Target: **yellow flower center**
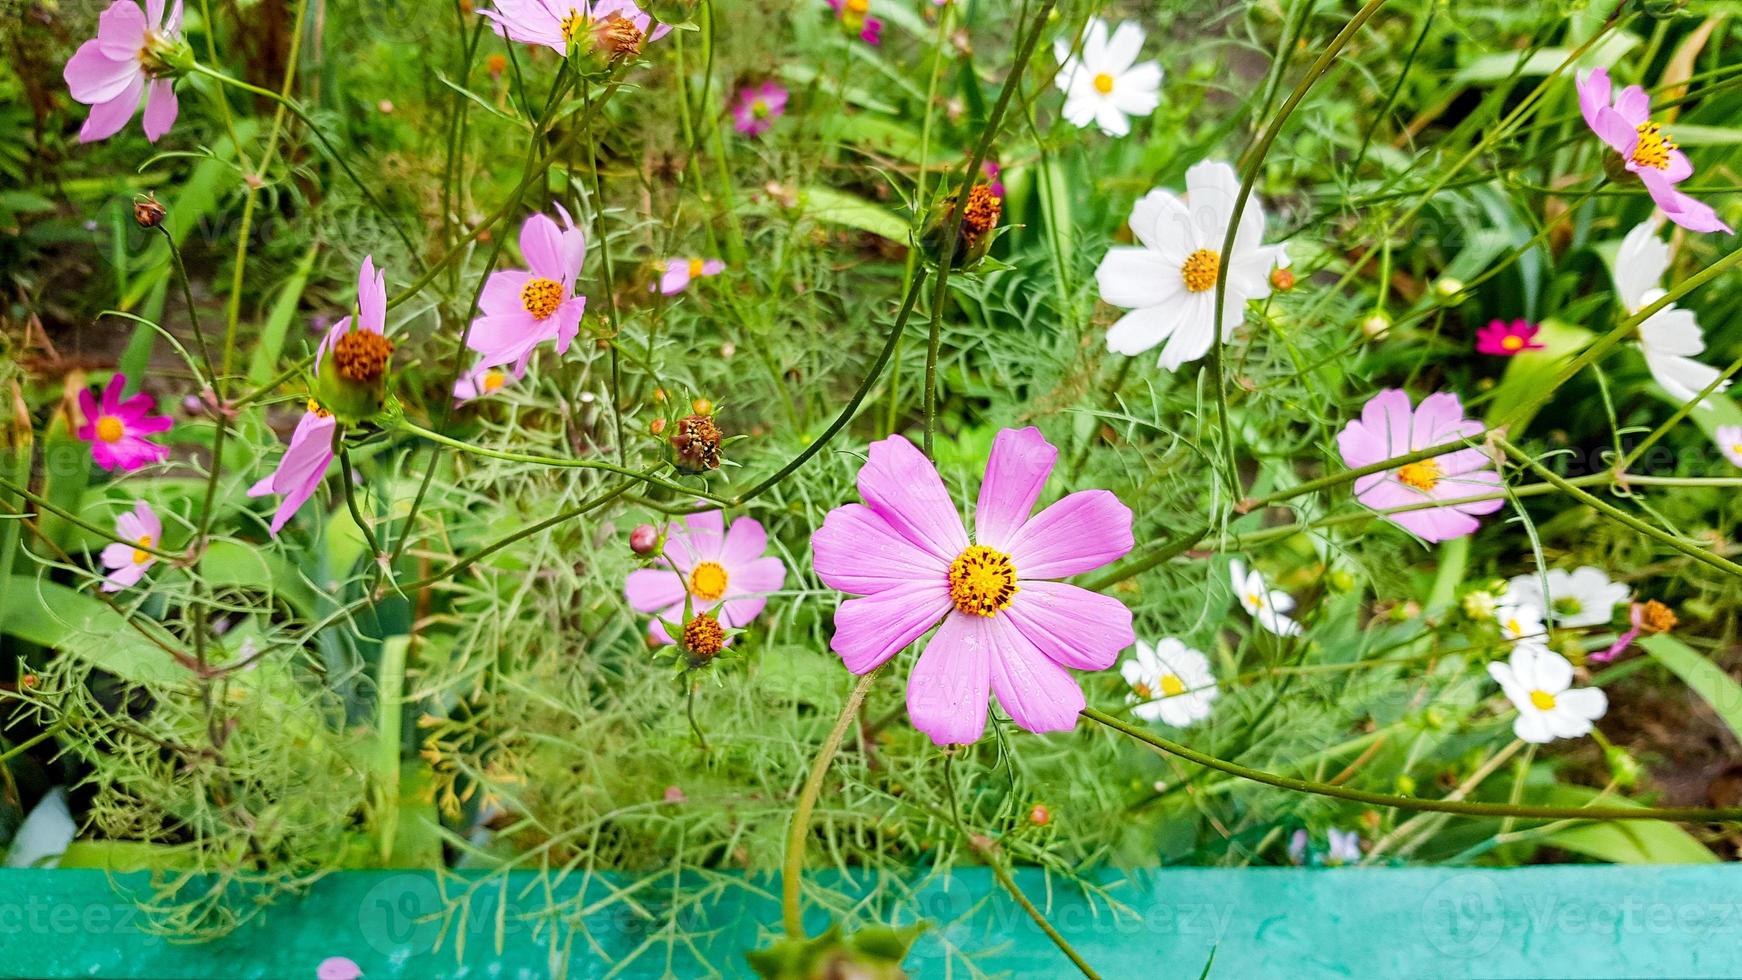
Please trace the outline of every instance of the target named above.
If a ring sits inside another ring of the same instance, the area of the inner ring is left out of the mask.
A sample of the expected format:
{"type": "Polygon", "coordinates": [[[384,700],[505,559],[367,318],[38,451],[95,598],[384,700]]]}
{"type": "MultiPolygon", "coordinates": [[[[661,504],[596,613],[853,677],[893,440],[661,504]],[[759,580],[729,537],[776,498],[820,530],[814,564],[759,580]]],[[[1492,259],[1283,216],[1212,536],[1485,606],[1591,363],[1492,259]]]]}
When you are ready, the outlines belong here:
{"type": "Polygon", "coordinates": [[[565,42],[571,43],[590,25],[591,19],[574,8],[570,8],[569,12],[563,19],[561,23],[561,29],[565,42]]]}
{"type": "Polygon", "coordinates": [[[1220,257],[1217,252],[1209,249],[1198,249],[1190,254],[1181,268],[1182,278],[1188,290],[1195,292],[1201,292],[1215,287],[1220,265],[1220,257]]]}
{"type": "Polygon", "coordinates": [[[320,405],[316,399],[310,397],[306,403],[306,410],[321,418],[325,418],[330,417],[331,413],[320,405]]]}
{"type": "Polygon", "coordinates": [[[1658,123],[1647,121],[1637,126],[1638,141],[1631,157],[1633,163],[1642,167],[1649,167],[1661,170],[1668,169],[1670,153],[1678,148],[1678,144],[1666,133],[1664,133],[1658,123]]]}
{"type": "Polygon", "coordinates": [[[137,539],[137,547],[132,554],[132,563],[137,564],[144,564],[152,560],[153,556],[145,549],[152,547],[154,543],[153,537],[149,535],[143,535],[137,539]]]}
{"type": "Polygon", "coordinates": [[[1524,342],[1523,338],[1517,335],[1509,334],[1501,339],[1500,345],[1504,350],[1515,351],[1519,350],[1524,346],[1524,342]]]}
{"type": "Polygon", "coordinates": [[[117,416],[105,415],[98,419],[95,428],[97,438],[106,443],[114,443],[122,439],[125,434],[125,426],[117,416]]]}
{"type": "Polygon", "coordinates": [[[1263,606],[1263,595],[1258,592],[1248,592],[1245,597],[1247,605],[1255,609],[1263,606]]]}
{"type": "Polygon", "coordinates": [[[1160,679],[1161,690],[1164,697],[1174,697],[1185,693],[1186,688],[1181,678],[1173,674],[1165,674],[1160,679]]]}
{"type": "Polygon", "coordinates": [[[536,320],[544,320],[554,313],[561,304],[563,289],[560,283],[546,278],[536,277],[528,281],[523,288],[521,296],[524,309],[536,320]]]}
{"type": "Polygon", "coordinates": [[[1529,695],[1532,705],[1539,710],[1544,711],[1554,710],[1556,704],[1556,697],[1552,694],[1542,690],[1532,690],[1529,695]]]}
{"type": "Polygon", "coordinates": [[[963,613],[989,617],[1009,606],[1018,590],[1016,570],[1009,556],[982,545],[971,545],[951,565],[948,576],[950,595],[957,609],[963,613]]]}
{"type": "Polygon", "coordinates": [[[486,394],[496,392],[506,383],[507,377],[503,371],[496,369],[490,369],[482,376],[481,388],[486,394]]]}
{"type": "Polygon", "coordinates": [[[750,107],[752,116],[759,119],[767,118],[770,112],[769,105],[765,99],[758,97],[753,100],[750,107]]]}
{"type": "Polygon", "coordinates": [[[1396,472],[1397,479],[1405,485],[1421,491],[1430,491],[1436,486],[1443,474],[1438,463],[1432,459],[1403,465],[1396,472]]]}
{"type": "Polygon", "coordinates": [[[1742,442],[1731,444],[1731,452],[1739,456],[1742,456],[1742,442]]]}
{"type": "Polygon", "coordinates": [[[1115,80],[1112,75],[1103,72],[1094,76],[1093,81],[1093,86],[1100,94],[1105,95],[1111,94],[1114,88],[1115,80]]]}
{"type": "Polygon", "coordinates": [[[700,562],[693,568],[690,578],[690,592],[695,598],[710,602],[718,600],[724,595],[727,588],[729,576],[724,567],[715,562],[700,562]]]}
{"type": "Polygon", "coordinates": [[[702,276],[704,269],[704,260],[697,258],[688,261],[688,273],[691,278],[696,278],[702,276]]]}

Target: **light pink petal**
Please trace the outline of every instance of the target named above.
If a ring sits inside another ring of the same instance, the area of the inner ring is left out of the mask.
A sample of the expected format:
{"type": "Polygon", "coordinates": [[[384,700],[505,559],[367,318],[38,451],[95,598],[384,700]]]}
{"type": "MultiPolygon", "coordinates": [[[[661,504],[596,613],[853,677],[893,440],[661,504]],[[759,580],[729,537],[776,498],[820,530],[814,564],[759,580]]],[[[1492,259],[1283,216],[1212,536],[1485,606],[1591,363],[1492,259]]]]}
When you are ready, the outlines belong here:
{"type": "Polygon", "coordinates": [[[1434,543],[1471,534],[1480,527],[1479,522],[1475,518],[1467,516],[1452,508],[1436,508],[1391,514],[1386,518],[1426,541],[1434,543]]]}
{"type": "Polygon", "coordinates": [[[1352,468],[1365,467],[1386,458],[1384,451],[1384,436],[1373,433],[1361,420],[1351,420],[1338,434],[1337,439],[1340,453],[1345,464],[1352,468]]]}
{"type": "Polygon", "coordinates": [[[151,82],[147,92],[145,110],[142,119],[143,129],[149,142],[155,142],[171,128],[178,115],[178,100],[174,90],[173,79],[158,79],[151,82]]]}
{"type": "Polygon", "coordinates": [[[561,229],[554,220],[543,214],[534,214],[524,222],[519,237],[520,247],[534,275],[560,282],[569,277],[564,258],[564,249],[561,229]]]}
{"type": "Polygon", "coordinates": [[[74,100],[87,105],[106,103],[121,95],[142,72],[137,60],[114,60],[103,54],[96,39],[85,41],[67,63],[63,71],[63,77],[74,100]]]}
{"type": "Polygon", "coordinates": [[[1598,110],[1594,131],[1609,147],[1622,155],[1630,158],[1638,143],[1638,134],[1634,124],[1628,123],[1620,114],[1608,108],[1598,110]]]}
{"type": "Polygon", "coordinates": [[[129,60],[136,62],[143,46],[148,25],[145,15],[133,0],[117,0],[100,14],[97,38],[102,54],[116,61],[129,60]]]}
{"type": "Polygon", "coordinates": [[[726,532],[723,512],[718,509],[686,515],[684,519],[684,543],[696,561],[720,561],[726,532]]]}
{"type": "MultiPolygon", "coordinates": [[[[995,651],[991,658],[991,686],[1001,706],[1021,728],[1038,733],[1069,730],[1075,727],[1078,714],[1086,705],[1079,683],[1066,669],[1045,656],[1011,625],[1005,623],[993,639],[995,651]]],[[[1003,623],[1002,617],[992,617],[990,623],[1003,623]]]]}
{"type": "Polygon", "coordinates": [[[1105,670],[1115,662],[1119,653],[1135,642],[1131,611],[1117,599],[1069,584],[1056,582],[1023,581],[1010,607],[998,615],[1008,616],[1016,629],[1043,654],[1062,665],[1081,670],[1105,670]]]}
{"type": "Polygon", "coordinates": [[[1030,515],[1056,461],[1058,452],[1034,426],[1019,430],[1003,429],[995,438],[989,457],[976,511],[975,539],[979,543],[1001,551],[1008,551],[1010,541],[1030,515]]]}
{"type": "Polygon", "coordinates": [[[908,678],[906,698],[910,721],[939,745],[974,743],[983,735],[987,714],[991,664],[1002,655],[998,628],[993,619],[952,612],[923,651],[908,678]]]}
{"type": "Polygon", "coordinates": [[[862,674],[880,665],[934,626],[952,606],[946,582],[941,580],[934,583],[913,583],[881,591],[871,596],[847,600],[837,609],[831,649],[841,656],[846,667],[855,674],[862,674]]]}
{"type": "Polygon", "coordinates": [[[161,543],[162,535],[162,526],[160,518],[145,501],[139,499],[136,503],[133,515],[138,524],[140,534],[150,536],[155,544],[161,543]]]}
{"type": "Polygon", "coordinates": [[[1400,389],[1387,389],[1374,396],[1363,408],[1362,420],[1368,431],[1383,439],[1381,459],[1390,458],[1407,453],[1411,450],[1410,441],[1412,410],[1409,395],[1400,389]]]}
{"type": "Polygon", "coordinates": [[[1446,392],[1439,392],[1426,396],[1415,410],[1411,426],[1411,433],[1408,444],[1411,450],[1429,448],[1460,434],[1464,421],[1461,405],[1456,395],[1446,392]]]}
{"type": "Polygon", "coordinates": [[[358,284],[359,328],[379,333],[384,332],[387,302],[384,272],[378,272],[370,255],[366,256],[360,268],[358,284]]]}
{"type": "Polygon", "coordinates": [[[903,436],[894,435],[870,445],[867,461],[858,474],[858,487],[866,504],[909,540],[949,563],[968,547],[967,535],[955,506],[932,463],[903,436]]]}
{"type": "Polygon", "coordinates": [[[479,367],[490,367],[516,360],[528,347],[537,345],[539,326],[528,314],[522,311],[517,313],[481,316],[473,321],[467,340],[467,346],[480,354],[479,367]]]}
{"type": "MultiPolygon", "coordinates": [[[[105,546],[100,553],[100,560],[105,567],[113,569],[124,568],[132,564],[134,545],[116,542],[105,546]]],[[[125,531],[121,531],[122,536],[127,536],[125,531]]]]}
{"type": "Polygon", "coordinates": [[[1671,221],[1680,226],[1699,233],[1722,231],[1728,235],[1732,229],[1718,218],[1713,208],[1678,190],[1658,172],[1648,168],[1638,173],[1653,200],[1671,221]]]}
{"type": "Polygon", "coordinates": [[[333,417],[323,417],[313,412],[306,412],[291,437],[288,447],[273,477],[274,493],[287,494],[306,488],[312,493],[312,485],[318,485],[333,457],[332,438],[337,422],[333,417]]]}
{"type": "Polygon", "coordinates": [[[1599,110],[1610,106],[1611,100],[1612,83],[1605,68],[1596,68],[1587,73],[1576,85],[1581,112],[1588,126],[1595,130],[1597,126],[1597,117],[1599,110]]]}
{"type": "Polygon", "coordinates": [[[184,5],[183,0],[175,0],[163,25],[163,32],[173,36],[180,36],[184,15],[184,5]]]}
{"type": "Polygon", "coordinates": [[[1687,156],[1679,150],[1673,150],[1668,153],[1666,167],[1659,172],[1664,180],[1670,183],[1681,183],[1694,173],[1691,162],[1687,156]]]}
{"type": "Polygon", "coordinates": [[[1011,542],[1009,552],[1020,580],[1061,578],[1092,570],[1124,556],[1134,545],[1131,511],[1111,492],[1103,490],[1085,490],[1070,494],[1048,507],[1022,526],[1011,542]]]}
{"type": "Polygon", "coordinates": [[[685,590],[683,580],[675,571],[655,568],[641,568],[630,572],[625,583],[625,594],[631,608],[639,612],[651,612],[682,603],[685,590]]]}
{"type": "Polygon", "coordinates": [[[571,297],[563,302],[547,323],[547,327],[552,335],[558,354],[566,353],[575,337],[579,332],[586,305],[586,297],[571,297]]]}
{"type": "Polygon", "coordinates": [[[106,576],[105,580],[101,587],[101,591],[108,592],[120,591],[137,583],[143,576],[148,566],[143,564],[134,564],[129,560],[128,564],[117,568],[106,576]]]}
{"type": "Polygon", "coordinates": [[[1613,109],[1625,121],[1635,128],[1649,119],[1650,111],[1650,97],[1642,87],[1636,84],[1625,87],[1615,98],[1613,109]]]}
{"type": "Polygon", "coordinates": [[[135,74],[124,90],[112,100],[93,106],[85,123],[81,128],[79,138],[83,144],[108,138],[123,129],[138,108],[145,81],[144,74],[135,74]]]}
{"type": "Polygon", "coordinates": [[[729,565],[744,564],[760,558],[767,549],[767,537],[764,527],[757,521],[747,516],[735,519],[725,537],[724,547],[721,552],[722,560],[729,565]]]}
{"type": "Polygon", "coordinates": [[[517,270],[493,272],[487,280],[479,301],[479,308],[482,313],[489,316],[526,315],[525,306],[522,297],[524,288],[532,277],[531,273],[517,270]]]}
{"type": "MultiPolygon", "coordinates": [[[[777,592],[785,586],[786,567],[778,557],[769,556],[756,559],[743,564],[730,567],[727,599],[722,608],[722,620],[728,627],[740,627],[748,624],[763,610],[770,594],[777,592]]],[[[746,519],[741,518],[733,524],[733,530],[746,519]]]]}
{"type": "MultiPolygon", "coordinates": [[[[1453,500],[1487,494],[1493,494],[1501,488],[1501,481],[1497,473],[1490,470],[1468,472],[1441,480],[1432,494],[1438,499],[1453,500]]],[[[1492,499],[1451,505],[1459,511],[1468,514],[1488,514],[1499,510],[1505,503],[1504,497],[1496,495],[1492,499]]]]}
{"type": "Polygon", "coordinates": [[[711,259],[704,261],[701,271],[703,276],[714,276],[719,274],[725,270],[726,264],[723,260],[717,259],[711,259]]]}
{"type": "Polygon", "coordinates": [[[812,537],[813,566],[819,578],[831,588],[851,594],[868,595],[890,588],[915,582],[946,582],[950,561],[925,551],[899,532],[868,506],[850,504],[832,510],[812,537]]]}
{"type": "Polygon", "coordinates": [[[690,281],[688,261],[683,259],[672,259],[668,261],[657,287],[661,293],[668,296],[677,294],[685,289],[690,281]]]}

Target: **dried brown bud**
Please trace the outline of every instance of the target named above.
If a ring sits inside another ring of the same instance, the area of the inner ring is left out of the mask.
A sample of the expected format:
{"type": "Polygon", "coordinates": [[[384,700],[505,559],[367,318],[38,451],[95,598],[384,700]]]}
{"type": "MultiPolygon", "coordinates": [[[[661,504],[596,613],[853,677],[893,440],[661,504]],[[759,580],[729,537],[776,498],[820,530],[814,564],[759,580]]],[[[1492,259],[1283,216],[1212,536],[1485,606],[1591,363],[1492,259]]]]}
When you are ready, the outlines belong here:
{"type": "Polygon", "coordinates": [[[1667,605],[1653,598],[1636,608],[1635,621],[1642,631],[1649,633],[1666,633],[1674,629],[1678,622],[1677,616],[1667,605]]]}
{"type": "Polygon", "coordinates": [[[156,199],[154,194],[149,194],[145,197],[134,200],[134,217],[139,226],[149,229],[158,227],[164,220],[167,212],[165,207],[156,199]]]}
{"type": "Polygon", "coordinates": [[[649,428],[650,433],[655,436],[661,435],[666,429],[668,424],[665,418],[661,417],[655,419],[650,423],[649,428]]]}
{"type": "Polygon", "coordinates": [[[382,334],[367,330],[352,330],[339,338],[333,347],[332,353],[339,375],[352,382],[365,383],[372,382],[382,377],[394,349],[394,343],[382,334]]]}
{"type": "Polygon", "coordinates": [[[711,416],[696,414],[680,419],[670,439],[678,468],[691,473],[699,473],[719,468],[720,464],[720,446],[723,434],[715,424],[711,416]]]}
{"type": "Polygon", "coordinates": [[[685,623],[682,633],[683,648],[689,653],[691,666],[702,666],[720,653],[725,644],[726,636],[723,626],[712,616],[704,614],[695,617],[685,623]]]}
{"type": "Polygon", "coordinates": [[[1279,291],[1287,291],[1292,289],[1296,281],[1295,276],[1290,268],[1278,267],[1273,269],[1270,275],[1270,281],[1273,288],[1279,291]]]}

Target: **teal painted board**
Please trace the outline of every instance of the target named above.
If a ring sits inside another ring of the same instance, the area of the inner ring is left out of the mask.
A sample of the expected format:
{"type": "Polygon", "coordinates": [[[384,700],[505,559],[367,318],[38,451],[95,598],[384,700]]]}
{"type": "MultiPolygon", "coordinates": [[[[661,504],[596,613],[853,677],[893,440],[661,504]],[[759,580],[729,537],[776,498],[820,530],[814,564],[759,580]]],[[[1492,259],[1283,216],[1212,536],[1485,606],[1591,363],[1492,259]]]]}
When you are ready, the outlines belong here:
{"type": "MultiPolygon", "coordinates": [[[[1196,977],[1215,949],[1215,977],[1742,977],[1742,867],[1546,866],[1520,869],[1262,870],[1174,869],[1102,876],[1104,887],[1134,914],[1113,916],[1104,901],[1088,902],[1064,882],[1028,868],[1017,872],[1020,884],[1096,968],[1110,977],[1196,977]]],[[[219,941],[189,946],[151,933],[133,905],[100,871],[0,871],[0,974],[10,977],[312,978],[321,959],[339,954],[357,961],[367,978],[540,978],[566,970],[571,977],[622,977],[746,975],[742,952],[768,937],[779,922],[777,891],[766,878],[702,901],[682,922],[695,947],[667,943],[660,926],[620,900],[580,918],[586,928],[552,953],[549,931],[527,919],[548,901],[531,874],[492,879],[466,902],[465,924],[440,925],[443,886],[432,873],[350,872],[326,876],[303,898],[280,901],[254,922],[219,941]]],[[[1070,966],[982,868],[918,882],[904,908],[935,923],[906,962],[914,977],[965,976],[968,956],[979,970],[1027,977],[1072,976],[1070,966]]],[[[671,897],[671,879],[593,878],[583,886],[578,874],[555,894],[581,908],[630,886],[640,907],[656,913],[671,897]]],[[[145,876],[119,875],[123,889],[143,887],[145,876]]],[[[468,882],[449,876],[444,886],[456,895],[468,882]]]]}

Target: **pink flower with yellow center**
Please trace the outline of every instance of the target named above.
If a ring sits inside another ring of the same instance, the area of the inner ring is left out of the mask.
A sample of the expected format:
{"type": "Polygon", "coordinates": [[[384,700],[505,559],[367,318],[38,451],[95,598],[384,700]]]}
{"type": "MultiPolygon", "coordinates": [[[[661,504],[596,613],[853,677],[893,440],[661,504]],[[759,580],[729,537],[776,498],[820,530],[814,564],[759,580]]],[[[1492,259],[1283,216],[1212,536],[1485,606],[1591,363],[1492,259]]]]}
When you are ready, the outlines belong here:
{"type": "Polygon", "coordinates": [[[1650,118],[1650,96],[1638,85],[1628,86],[1611,100],[1612,82],[1605,68],[1596,68],[1584,74],[1576,83],[1581,112],[1589,127],[1609,148],[1619,154],[1618,171],[1635,175],[1645,186],[1653,201],[1675,223],[1696,232],[1731,231],[1711,207],[1678,190],[1676,186],[1693,174],[1693,167],[1672,137],[1650,118]]]}
{"type": "Polygon", "coordinates": [[[566,57],[572,50],[587,53],[602,49],[610,60],[637,56],[645,42],[662,38],[671,30],[670,25],[653,26],[651,16],[631,0],[495,0],[494,9],[480,11],[497,34],[520,43],[545,46],[566,57]]]}
{"type": "MultiPolygon", "coordinates": [[[[1503,504],[1497,493],[1501,481],[1486,450],[1470,447],[1363,476],[1355,480],[1355,495],[1362,505],[1378,510],[1492,494],[1492,498],[1380,515],[1431,543],[1471,534],[1480,526],[1475,516],[1496,512],[1503,504]]],[[[1355,469],[1463,438],[1480,437],[1483,423],[1465,418],[1457,396],[1447,393],[1431,394],[1412,410],[1410,396],[1398,389],[1386,389],[1365,403],[1361,419],[1350,421],[1337,437],[1344,463],[1355,469]]]]}
{"type": "Polygon", "coordinates": [[[471,325],[466,345],[481,355],[476,367],[481,369],[513,363],[516,376],[523,374],[536,348],[547,342],[553,342],[559,354],[566,353],[579,329],[586,302],[585,297],[574,295],[586,252],[585,236],[559,207],[565,226],[540,213],[526,219],[518,241],[528,269],[493,272],[480,297],[480,315],[471,325]]]}
{"type": "Polygon", "coordinates": [[[874,46],[880,45],[883,20],[869,15],[870,0],[826,0],[834,12],[844,31],[857,37],[866,44],[874,46]]]}
{"type": "Polygon", "coordinates": [[[1510,322],[1495,319],[1477,331],[1475,338],[1475,351],[1483,354],[1510,357],[1527,350],[1544,350],[1544,345],[1534,339],[1541,327],[1520,318],[1510,322]]]}
{"type": "Polygon", "coordinates": [[[784,114],[790,94],[782,85],[772,80],[767,80],[756,86],[747,86],[740,91],[733,109],[734,127],[738,133],[749,136],[756,136],[772,128],[773,120],[784,114]]]}
{"type": "Polygon", "coordinates": [[[101,587],[103,592],[115,592],[137,584],[149,568],[158,560],[148,549],[161,549],[162,529],[160,519],[145,501],[139,500],[132,511],[119,515],[116,522],[116,536],[124,541],[108,544],[99,555],[104,567],[109,570],[101,587]]]}
{"type": "Polygon", "coordinates": [[[166,60],[181,43],[182,1],[177,0],[165,18],[164,0],[146,0],[144,13],[133,0],[116,0],[100,15],[97,36],[84,42],[64,67],[63,76],[74,100],[93,107],[78,136],[81,142],[102,140],[120,131],[134,117],[144,96],[143,131],[153,143],[171,128],[178,114],[178,102],[173,87],[174,68],[166,60]]]}
{"type": "Polygon", "coordinates": [[[494,395],[509,385],[522,379],[526,373],[523,366],[513,367],[504,365],[487,367],[475,367],[457,380],[453,392],[456,402],[462,403],[494,395]]]}
{"type": "Polygon", "coordinates": [[[937,626],[909,675],[906,702],[913,724],[940,745],[975,743],[984,732],[990,692],[1019,727],[1035,732],[1070,730],[1086,701],[1071,670],[1106,670],[1134,640],[1131,612],[1118,600],[1060,581],[1119,559],[1133,547],[1132,514],[1111,492],[1100,490],[1075,491],[1031,517],[1058,455],[1056,449],[1033,427],[1001,431],[994,440],[977,502],[972,540],[933,463],[903,437],[896,435],[872,444],[857,481],[863,502],[833,509],[812,539],[815,571],[827,586],[855,596],[839,605],[831,647],[854,674],[872,671],[937,626]]]}
{"type": "Polygon", "coordinates": [[[674,295],[683,291],[696,279],[718,275],[727,267],[721,259],[711,259],[674,257],[656,263],[655,269],[661,273],[660,281],[652,288],[667,296],[674,295]]]}
{"type": "Polygon", "coordinates": [[[1714,431],[1715,440],[1723,456],[1734,465],[1742,468],[1742,426],[1719,426],[1714,431]]]}
{"type": "Polygon", "coordinates": [[[84,422],[76,432],[80,439],[90,442],[93,460],[105,470],[133,471],[149,464],[163,461],[169,454],[168,448],[149,441],[146,436],[167,431],[174,426],[170,417],[150,415],[156,403],[153,397],[142,392],[125,399],[120,398],[127,381],[125,374],[116,373],[102,392],[100,401],[88,391],[80,391],[79,403],[84,422]]]}
{"type": "Polygon", "coordinates": [[[786,570],[780,558],[767,554],[767,534],[760,523],[748,517],[735,518],[728,529],[720,510],[688,515],[681,528],[671,529],[656,567],[635,570],[628,575],[624,591],[632,609],[654,615],[648,626],[650,636],[664,645],[673,642],[664,622],[683,624],[687,597],[692,613],[709,613],[727,629],[745,627],[765,608],[768,595],[784,587],[786,570]]]}
{"type": "Polygon", "coordinates": [[[322,409],[311,398],[307,410],[293,432],[286,451],[274,473],[253,485],[246,494],[251,497],[277,494],[281,499],[270,525],[270,530],[274,537],[320,485],[334,456],[333,440],[338,421],[329,413],[322,409]]]}

